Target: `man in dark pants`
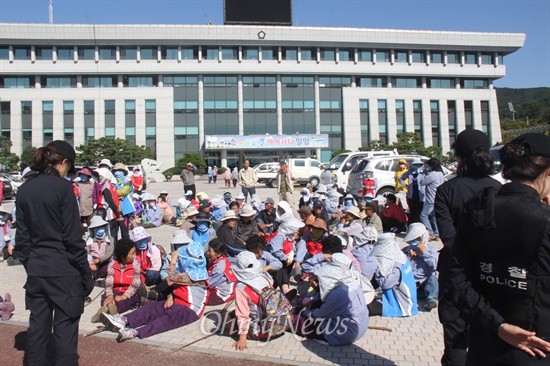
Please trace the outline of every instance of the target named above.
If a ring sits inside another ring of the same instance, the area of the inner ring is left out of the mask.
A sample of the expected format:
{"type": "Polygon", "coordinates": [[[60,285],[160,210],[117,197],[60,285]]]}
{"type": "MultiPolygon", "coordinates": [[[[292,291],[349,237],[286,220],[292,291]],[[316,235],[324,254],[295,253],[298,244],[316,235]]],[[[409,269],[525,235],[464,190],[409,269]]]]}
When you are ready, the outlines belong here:
{"type": "Polygon", "coordinates": [[[68,172],[74,172],[75,151],[67,142],[57,140],[38,150],[31,169],[38,173],[28,180],[19,189],[17,201],[16,244],[13,254],[24,266],[27,273],[26,292],[26,306],[30,311],[29,326],[25,350],[25,365],[42,365],[50,363],[56,365],[78,365],[77,349],[79,320],[84,308],[84,298],[92,291],[94,283],[87,257],[86,247],[82,235],[78,205],[72,190],[72,184],[65,179],[68,172]],[[54,360],[48,360],[47,348],[50,336],[54,338],[54,360]]]}
{"type": "Polygon", "coordinates": [[[196,172],[198,167],[194,166],[191,162],[188,162],[186,166],[182,171],[180,175],[181,178],[183,182],[184,188],[183,186],[184,192],[185,195],[187,191],[191,190],[192,192],[192,197],[190,198],[194,199],[196,194],[195,177],[196,172]]]}
{"type": "Polygon", "coordinates": [[[447,295],[447,287],[448,269],[452,259],[451,254],[465,203],[477,193],[486,187],[494,187],[498,190],[501,184],[487,175],[493,171],[494,163],[489,149],[491,145],[488,136],[479,130],[465,130],[459,134],[453,146],[458,163],[457,177],[446,182],[438,187],[434,205],[434,209],[440,236],[444,246],[440,252],[438,265],[440,294],[439,299],[439,317],[443,327],[445,349],[441,362],[443,366],[458,365],[462,366],[466,364],[467,332],[468,325],[463,316],[447,295]]]}

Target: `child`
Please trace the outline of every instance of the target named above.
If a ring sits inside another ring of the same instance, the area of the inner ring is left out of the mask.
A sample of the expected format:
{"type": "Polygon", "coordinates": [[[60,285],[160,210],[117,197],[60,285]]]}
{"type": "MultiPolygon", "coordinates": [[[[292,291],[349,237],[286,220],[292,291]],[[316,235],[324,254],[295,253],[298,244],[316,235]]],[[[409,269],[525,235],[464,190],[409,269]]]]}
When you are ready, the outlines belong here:
{"type": "Polygon", "coordinates": [[[89,255],[93,258],[90,262],[90,267],[93,279],[104,278],[107,273],[107,269],[114,250],[109,233],[108,223],[99,216],[93,216],[93,217],[88,228],[91,242],[89,255]]]}
{"type": "Polygon", "coordinates": [[[129,239],[120,239],[115,246],[114,254],[115,260],[110,263],[108,267],[105,285],[105,291],[102,297],[102,306],[92,318],[92,322],[99,322],[101,314],[107,312],[113,314],[125,312],[137,306],[140,301],[138,290],[141,284],[140,273],[140,263],[135,258],[136,251],[134,242],[129,239]]]}
{"type": "Polygon", "coordinates": [[[375,178],[374,177],[372,172],[366,172],[366,176],[364,180],[362,181],[362,185],[363,189],[361,193],[363,198],[366,202],[371,202],[375,195],[377,188],[377,179],[375,178]]]}
{"type": "Polygon", "coordinates": [[[231,265],[226,256],[226,248],[224,243],[219,238],[214,238],[208,244],[209,248],[207,254],[209,264],[208,265],[208,275],[209,277],[207,291],[208,289],[208,305],[219,305],[233,300],[235,288],[236,278],[231,269],[231,265]]]}
{"type": "MultiPolygon", "coordinates": [[[[124,316],[102,313],[101,320],[107,326],[111,326],[118,330],[117,342],[122,342],[137,337],[142,339],[187,325],[196,321],[202,317],[207,301],[206,281],[208,277],[203,247],[200,243],[192,242],[185,246],[181,247],[173,253],[168,271],[170,277],[178,276],[175,269],[176,263],[183,267],[186,275],[181,277],[186,277],[185,285],[174,285],[174,291],[165,301],[149,302],[142,307],[124,316]]],[[[174,283],[180,283],[176,279],[174,283]]]]}
{"type": "Polygon", "coordinates": [[[160,280],[160,271],[162,263],[161,253],[158,247],[152,243],[152,237],[147,233],[143,227],[135,227],[132,231],[136,249],[136,260],[140,263],[141,273],[141,281],[148,286],[157,284],[160,280]]]}

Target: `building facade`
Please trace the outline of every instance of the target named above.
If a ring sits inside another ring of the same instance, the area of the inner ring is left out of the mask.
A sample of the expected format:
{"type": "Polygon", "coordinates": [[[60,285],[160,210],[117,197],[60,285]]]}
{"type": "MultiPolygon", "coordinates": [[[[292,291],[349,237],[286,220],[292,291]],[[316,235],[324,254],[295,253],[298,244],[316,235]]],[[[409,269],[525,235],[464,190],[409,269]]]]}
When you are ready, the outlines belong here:
{"type": "Polygon", "coordinates": [[[524,46],[525,34],[422,31],[375,29],[217,25],[66,25],[1,23],[0,31],[0,132],[13,142],[12,152],[20,154],[26,146],[41,146],[55,139],[63,139],[77,146],[91,138],[112,137],[127,139],[131,143],[150,146],[157,153],[157,159],[170,168],[186,151],[203,153],[208,162],[234,166],[242,152],[205,148],[206,136],[328,134],[329,146],[321,148],[263,149],[246,151],[256,160],[273,160],[281,156],[314,156],[326,162],[333,151],[344,148],[354,150],[376,139],[392,144],[398,132],[419,132],[426,146],[440,146],[447,153],[458,132],[466,128],[478,128],[488,133],[493,143],[501,141],[500,124],[493,80],[506,76],[504,57],[524,46]]]}

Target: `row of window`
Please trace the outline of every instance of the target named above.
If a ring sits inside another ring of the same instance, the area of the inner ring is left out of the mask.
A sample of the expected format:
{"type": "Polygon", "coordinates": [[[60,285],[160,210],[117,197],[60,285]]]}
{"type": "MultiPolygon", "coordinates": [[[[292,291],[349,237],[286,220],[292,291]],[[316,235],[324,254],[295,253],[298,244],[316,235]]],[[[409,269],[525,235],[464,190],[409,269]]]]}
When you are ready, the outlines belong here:
{"type": "Polygon", "coordinates": [[[309,47],[255,47],[233,46],[98,46],[52,47],[54,46],[34,47],[34,59],[32,55],[32,48],[28,46],[0,46],[0,59],[11,60],[70,60],[74,61],[83,60],[188,60],[258,60],[325,61],[335,61],[408,63],[452,64],[503,65],[503,54],[485,52],[463,51],[446,51],[375,49],[337,48],[309,47]]]}
{"type": "MultiPolygon", "coordinates": [[[[423,88],[423,77],[357,77],[353,79],[358,87],[371,87],[386,88],[391,81],[392,88],[423,88]]],[[[485,79],[448,78],[426,78],[426,88],[442,88],[455,89],[458,81],[460,88],[467,89],[488,89],[491,81],[485,79]]],[[[78,86],[76,76],[40,76],[40,84],[42,88],[74,88],[78,86]]],[[[82,76],[82,88],[109,88],[118,86],[118,76],[82,76]]],[[[156,87],[159,83],[159,77],[155,76],[139,75],[134,76],[122,75],[121,82],[123,87],[156,87]]],[[[36,87],[32,77],[10,76],[2,76],[0,80],[0,88],[31,88],[36,87]]],[[[198,76],[162,76],[163,85],[169,87],[198,86],[198,76]]],[[[237,86],[237,76],[204,76],[203,81],[205,87],[237,86]]],[[[267,76],[255,77],[243,76],[243,87],[276,86],[276,76],[267,76]]],[[[282,87],[314,86],[314,77],[283,76],[281,80],[282,87]]],[[[319,77],[319,87],[331,87],[352,86],[352,77],[319,77]]]]}

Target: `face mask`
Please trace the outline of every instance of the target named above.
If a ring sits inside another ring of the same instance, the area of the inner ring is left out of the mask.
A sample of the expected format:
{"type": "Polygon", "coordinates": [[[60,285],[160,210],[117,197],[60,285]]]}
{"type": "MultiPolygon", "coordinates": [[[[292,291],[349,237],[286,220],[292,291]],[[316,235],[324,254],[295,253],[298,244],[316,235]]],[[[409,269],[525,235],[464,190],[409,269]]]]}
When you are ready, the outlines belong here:
{"type": "Polygon", "coordinates": [[[345,200],[344,205],[347,206],[352,206],[353,202],[354,201],[350,199],[346,199],[348,200],[345,200]]]}
{"type": "Polygon", "coordinates": [[[146,238],[138,240],[135,244],[136,248],[136,249],[141,250],[146,250],[148,247],[148,239],[146,238]]]}
{"type": "Polygon", "coordinates": [[[106,233],[106,228],[102,227],[95,229],[94,233],[94,237],[101,240],[102,239],[105,237],[106,233]]]}
{"type": "Polygon", "coordinates": [[[314,241],[319,241],[322,237],[324,233],[324,232],[322,229],[318,228],[313,228],[311,234],[311,239],[314,241]]]}
{"type": "Polygon", "coordinates": [[[4,225],[5,224],[4,220],[4,216],[2,215],[0,215],[0,225],[4,225]]]}
{"type": "Polygon", "coordinates": [[[80,175],[82,176],[78,176],[80,177],[80,181],[83,182],[87,182],[89,179],[89,177],[85,175],[80,175]]]}
{"type": "Polygon", "coordinates": [[[416,247],[419,243],[420,241],[416,239],[408,243],[411,244],[409,245],[416,247]]]}
{"type": "Polygon", "coordinates": [[[115,171],[114,173],[114,177],[117,179],[122,179],[125,175],[123,171],[115,171]]]}
{"type": "Polygon", "coordinates": [[[209,226],[207,222],[201,222],[197,223],[196,227],[199,232],[203,233],[207,231],[209,226]]]}
{"type": "Polygon", "coordinates": [[[150,201],[149,203],[149,207],[151,208],[155,207],[155,202],[154,201],[150,201]]]}
{"type": "Polygon", "coordinates": [[[231,201],[231,198],[229,197],[230,198],[225,198],[224,200],[228,205],[231,201]]]}

